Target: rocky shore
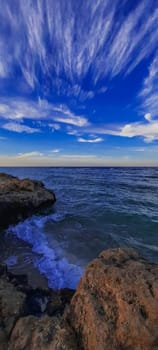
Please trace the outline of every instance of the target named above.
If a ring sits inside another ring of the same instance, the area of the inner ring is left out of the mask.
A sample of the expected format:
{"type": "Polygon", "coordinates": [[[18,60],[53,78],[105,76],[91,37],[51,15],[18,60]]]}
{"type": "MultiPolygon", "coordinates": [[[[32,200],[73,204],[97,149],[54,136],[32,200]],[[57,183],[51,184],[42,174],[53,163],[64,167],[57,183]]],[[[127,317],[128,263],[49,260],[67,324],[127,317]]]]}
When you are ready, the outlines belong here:
{"type": "Polygon", "coordinates": [[[45,188],[42,182],[34,180],[26,179],[21,180],[18,178],[4,173],[0,173],[0,230],[6,227],[10,224],[14,224],[20,220],[24,219],[40,210],[41,209],[46,208],[54,204],[55,200],[55,195],[52,191],[45,188]]]}
{"type": "Polygon", "coordinates": [[[0,266],[0,350],[7,350],[125,350],[158,350],[158,265],[153,264],[140,257],[133,249],[115,249],[105,251],[89,264],[80,282],[76,292],[69,290],[61,290],[57,292],[47,289],[33,289],[27,285],[27,276],[17,276],[8,272],[5,266],[0,266]]]}
{"type": "MultiPolygon", "coordinates": [[[[76,291],[66,289],[58,291],[38,288],[34,289],[29,286],[27,276],[23,275],[19,276],[9,272],[5,266],[0,265],[0,350],[158,350],[158,265],[151,263],[138,255],[134,249],[118,249],[104,251],[88,265],[76,291]]],[[[29,202],[33,211],[55,201],[55,197],[53,193],[45,189],[42,183],[26,180],[20,180],[9,176],[8,187],[4,185],[8,175],[1,174],[0,179],[0,193],[3,213],[7,205],[13,208],[14,201],[19,203],[16,207],[20,209],[20,203],[24,202],[26,206],[26,216],[30,215],[29,202]],[[11,183],[16,183],[18,190],[12,189],[11,183]],[[24,199],[26,190],[26,202],[24,199]]],[[[16,221],[20,218],[17,210],[16,221]]],[[[10,220],[8,213],[8,221],[10,220]]]]}

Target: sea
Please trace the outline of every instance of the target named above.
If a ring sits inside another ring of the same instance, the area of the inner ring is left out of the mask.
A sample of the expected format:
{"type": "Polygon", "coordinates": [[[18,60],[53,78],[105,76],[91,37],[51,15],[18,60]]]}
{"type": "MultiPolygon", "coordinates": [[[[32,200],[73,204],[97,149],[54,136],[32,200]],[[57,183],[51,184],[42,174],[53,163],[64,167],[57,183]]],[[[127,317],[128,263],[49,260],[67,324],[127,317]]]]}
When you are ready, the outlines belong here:
{"type": "Polygon", "coordinates": [[[43,181],[46,187],[54,190],[57,199],[55,204],[48,210],[39,215],[35,215],[16,225],[10,227],[1,234],[0,261],[8,265],[8,268],[17,273],[27,273],[32,276],[32,280],[38,280],[54,289],[65,288],[71,288],[75,289],[88,263],[102,251],[106,249],[120,247],[132,247],[138,250],[141,255],[153,262],[158,262],[158,168],[115,168],[111,167],[103,168],[64,168],[60,167],[10,168],[0,168],[0,172],[4,172],[22,178],[37,179],[43,181]]]}

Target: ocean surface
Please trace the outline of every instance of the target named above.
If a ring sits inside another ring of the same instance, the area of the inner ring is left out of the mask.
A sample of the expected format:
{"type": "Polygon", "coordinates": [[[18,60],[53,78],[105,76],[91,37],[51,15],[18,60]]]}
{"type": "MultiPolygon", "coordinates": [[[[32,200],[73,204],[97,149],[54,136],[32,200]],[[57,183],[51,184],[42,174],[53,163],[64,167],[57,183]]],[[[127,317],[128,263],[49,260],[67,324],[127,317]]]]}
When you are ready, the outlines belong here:
{"type": "Polygon", "coordinates": [[[94,258],[104,249],[122,246],[136,248],[144,256],[153,261],[158,262],[158,168],[48,168],[0,168],[0,172],[5,172],[23,178],[27,177],[34,179],[42,180],[47,187],[54,190],[57,200],[53,207],[42,215],[36,215],[15,226],[12,226],[1,235],[0,260],[6,263],[13,271],[24,272],[30,271],[32,275],[35,267],[47,281],[50,288],[75,288],[88,262],[94,258]]]}

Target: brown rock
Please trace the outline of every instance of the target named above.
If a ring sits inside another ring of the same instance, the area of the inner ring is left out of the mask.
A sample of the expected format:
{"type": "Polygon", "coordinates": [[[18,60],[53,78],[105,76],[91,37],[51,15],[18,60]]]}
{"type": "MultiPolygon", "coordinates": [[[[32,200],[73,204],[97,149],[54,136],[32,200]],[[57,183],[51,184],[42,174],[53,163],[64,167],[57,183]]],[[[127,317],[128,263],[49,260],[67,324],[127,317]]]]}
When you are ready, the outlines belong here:
{"type": "Polygon", "coordinates": [[[19,319],[16,324],[12,333],[9,344],[9,350],[78,350],[74,334],[72,330],[64,321],[59,318],[55,317],[43,316],[40,318],[33,316],[28,316],[19,319]]]}
{"type": "MultiPolygon", "coordinates": [[[[80,347],[78,347],[76,336],[73,330],[65,320],[61,320],[61,321],[57,330],[54,336],[54,338],[52,344],[51,350],[80,350],[80,347]]],[[[41,349],[44,350],[46,349],[41,349]]]]}
{"type": "Polygon", "coordinates": [[[9,350],[52,350],[52,342],[58,326],[59,324],[59,319],[57,318],[51,318],[48,316],[44,316],[40,318],[33,316],[28,316],[26,317],[20,318],[17,322],[12,333],[9,344],[9,350]]]}
{"type": "Polygon", "coordinates": [[[137,253],[131,249],[115,249],[104,252],[88,266],[84,275],[79,284],[77,291],[71,301],[71,306],[66,318],[77,337],[78,348],[86,350],[158,350],[158,266],[150,263],[139,257],[137,253]]]}
{"type": "Polygon", "coordinates": [[[42,182],[28,179],[21,180],[16,177],[2,173],[0,173],[0,228],[4,228],[10,224],[15,223],[19,220],[25,218],[34,213],[38,210],[42,208],[47,207],[51,205],[55,202],[55,196],[52,190],[47,190],[44,186],[42,182]]]}
{"type": "Polygon", "coordinates": [[[132,249],[113,249],[101,253],[99,257],[91,262],[88,266],[83,277],[80,282],[78,288],[71,301],[70,306],[67,306],[64,316],[59,315],[62,308],[62,302],[68,302],[73,291],[62,290],[64,291],[53,292],[38,290],[27,292],[27,298],[23,297],[23,293],[16,290],[14,285],[10,286],[11,282],[15,282],[15,277],[8,282],[4,281],[5,277],[5,270],[0,280],[1,285],[0,292],[0,338],[1,344],[4,344],[4,350],[98,350],[158,350],[158,265],[149,262],[142,258],[132,249]],[[39,317],[35,315],[22,315],[23,305],[28,306],[28,297],[34,300],[41,300],[42,293],[47,296],[48,300],[47,306],[44,314],[39,317]],[[7,337],[10,334],[9,344],[6,348],[7,341],[7,337]],[[47,315],[50,304],[51,308],[50,313],[52,316],[47,315]],[[1,291],[7,290],[6,296],[1,291]],[[53,316],[56,311],[58,316],[53,316]],[[13,299],[9,303],[9,298],[13,299]]]}

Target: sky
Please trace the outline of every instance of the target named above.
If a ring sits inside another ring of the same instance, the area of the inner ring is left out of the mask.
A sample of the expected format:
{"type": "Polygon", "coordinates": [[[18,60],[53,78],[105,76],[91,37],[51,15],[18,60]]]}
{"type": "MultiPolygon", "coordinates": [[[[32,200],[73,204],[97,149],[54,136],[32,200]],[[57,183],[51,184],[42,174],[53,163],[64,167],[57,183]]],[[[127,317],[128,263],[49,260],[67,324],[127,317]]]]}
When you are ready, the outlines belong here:
{"type": "Polygon", "coordinates": [[[158,0],[53,0],[0,0],[1,9],[0,14],[0,166],[158,166],[158,0]]]}

